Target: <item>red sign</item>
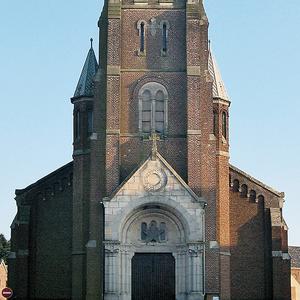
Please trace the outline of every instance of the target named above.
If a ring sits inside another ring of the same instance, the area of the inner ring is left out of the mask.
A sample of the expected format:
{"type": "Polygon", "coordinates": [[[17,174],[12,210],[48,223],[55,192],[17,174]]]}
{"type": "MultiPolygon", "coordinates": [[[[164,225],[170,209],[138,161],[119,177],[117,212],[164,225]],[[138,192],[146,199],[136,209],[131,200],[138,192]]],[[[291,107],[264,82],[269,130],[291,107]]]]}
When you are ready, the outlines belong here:
{"type": "Polygon", "coordinates": [[[12,289],[11,289],[7,287],[2,290],[2,295],[3,297],[8,299],[12,297],[13,296],[13,292],[12,289]]]}

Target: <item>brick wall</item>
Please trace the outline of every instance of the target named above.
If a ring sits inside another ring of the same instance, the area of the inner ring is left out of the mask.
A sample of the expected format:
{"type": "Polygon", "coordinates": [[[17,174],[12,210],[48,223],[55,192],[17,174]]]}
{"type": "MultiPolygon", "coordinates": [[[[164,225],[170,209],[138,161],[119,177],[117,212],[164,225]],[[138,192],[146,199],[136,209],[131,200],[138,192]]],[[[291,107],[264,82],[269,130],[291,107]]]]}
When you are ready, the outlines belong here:
{"type": "Polygon", "coordinates": [[[231,292],[232,300],[253,299],[264,299],[265,295],[265,284],[264,280],[266,271],[264,262],[265,258],[264,251],[264,208],[263,203],[250,203],[247,197],[241,197],[240,193],[232,192],[230,194],[230,225],[231,247],[231,292]]]}
{"type": "Polygon", "coordinates": [[[71,271],[72,235],[72,190],[66,181],[66,186],[61,187],[62,190],[57,192],[52,195],[35,198],[34,201],[32,220],[32,230],[31,235],[35,238],[30,241],[31,248],[30,251],[30,296],[38,298],[56,298],[59,294],[61,299],[69,299],[71,295],[71,271]]]}
{"type": "Polygon", "coordinates": [[[9,279],[9,283],[12,287],[18,299],[27,299],[30,297],[34,299],[71,299],[71,290],[72,226],[72,165],[69,164],[22,191],[17,191],[17,195],[18,213],[12,227],[12,254],[15,258],[10,258],[9,265],[11,274],[9,279]]]}

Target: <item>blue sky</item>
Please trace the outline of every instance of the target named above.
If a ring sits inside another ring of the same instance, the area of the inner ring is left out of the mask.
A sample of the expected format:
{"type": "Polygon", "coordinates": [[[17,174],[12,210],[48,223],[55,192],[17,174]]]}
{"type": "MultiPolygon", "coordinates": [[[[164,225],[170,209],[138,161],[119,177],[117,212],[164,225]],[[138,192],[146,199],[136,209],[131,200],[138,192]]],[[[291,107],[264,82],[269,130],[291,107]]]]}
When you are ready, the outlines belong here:
{"type": "MultiPolygon", "coordinates": [[[[94,37],[96,51],[98,39],[97,23],[103,3],[97,0],[42,0],[10,1],[0,1],[0,76],[1,96],[0,141],[0,208],[1,214],[0,231],[9,237],[10,232],[9,227],[15,213],[14,188],[23,188],[71,160],[72,156],[72,106],[69,99],[74,92],[78,78],[88,50],[90,37],[94,37]]],[[[278,190],[286,192],[286,202],[284,208],[284,215],[290,229],[289,236],[291,245],[300,245],[299,226],[300,198],[298,194],[298,188],[300,184],[300,127],[299,123],[300,105],[298,92],[300,61],[298,56],[300,45],[300,0],[251,0],[206,0],[206,8],[210,23],[210,37],[214,51],[232,102],[230,113],[231,139],[231,163],[278,190]]]]}

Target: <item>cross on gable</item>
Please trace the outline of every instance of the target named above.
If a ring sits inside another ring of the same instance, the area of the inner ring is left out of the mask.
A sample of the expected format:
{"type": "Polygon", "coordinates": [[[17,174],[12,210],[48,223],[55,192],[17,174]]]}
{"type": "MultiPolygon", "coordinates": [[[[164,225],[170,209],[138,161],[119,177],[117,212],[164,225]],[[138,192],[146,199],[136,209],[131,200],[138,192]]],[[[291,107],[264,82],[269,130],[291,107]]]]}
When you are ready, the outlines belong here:
{"type": "Polygon", "coordinates": [[[157,133],[153,131],[151,134],[151,136],[149,138],[150,141],[152,141],[152,160],[156,160],[157,148],[157,141],[161,140],[160,139],[159,135],[157,135],[157,133]]]}

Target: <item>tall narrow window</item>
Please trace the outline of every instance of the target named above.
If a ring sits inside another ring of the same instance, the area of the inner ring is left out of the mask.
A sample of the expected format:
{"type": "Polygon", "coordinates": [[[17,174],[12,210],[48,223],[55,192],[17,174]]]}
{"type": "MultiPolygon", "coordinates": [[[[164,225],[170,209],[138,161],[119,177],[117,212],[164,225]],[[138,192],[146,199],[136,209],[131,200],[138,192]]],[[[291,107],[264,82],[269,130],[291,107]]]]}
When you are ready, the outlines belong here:
{"type": "Polygon", "coordinates": [[[227,139],[227,116],[226,112],[223,112],[222,115],[222,134],[225,139],[227,139]]]}
{"type": "Polygon", "coordinates": [[[213,114],[213,134],[216,135],[217,135],[218,131],[218,115],[216,111],[214,111],[213,114]]]}
{"type": "Polygon", "coordinates": [[[78,109],[75,113],[74,124],[74,139],[77,140],[80,138],[80,112],[78,109]]]}
{"type": "Polygon", "coordinates": [[[140,25],[140,52],[144,52],[145,48],[145,25],[143,21],[140,25]]]}
{"type": "Polygon", "coordinates": [[[162,50],[163,52],[167,52],[167,24],[165,23],[164,22],[162,30],[163,32],[163,46],[162,50]]]}
{"type": "Polygon", "coordinates": [[[87,130],[88,136],[92,136],[91,135],[93,131],[93,112],[92,110],[88,110],[87,115],[87,130]]]}

